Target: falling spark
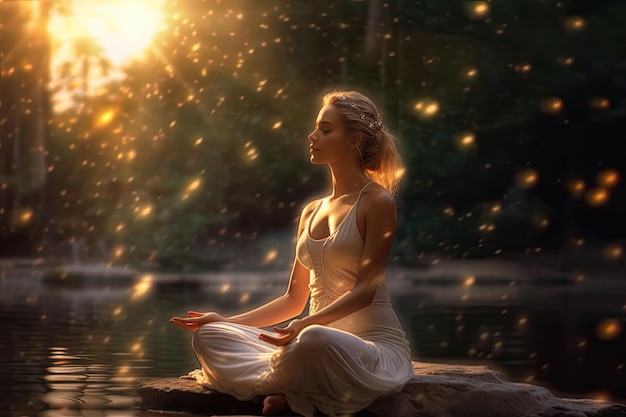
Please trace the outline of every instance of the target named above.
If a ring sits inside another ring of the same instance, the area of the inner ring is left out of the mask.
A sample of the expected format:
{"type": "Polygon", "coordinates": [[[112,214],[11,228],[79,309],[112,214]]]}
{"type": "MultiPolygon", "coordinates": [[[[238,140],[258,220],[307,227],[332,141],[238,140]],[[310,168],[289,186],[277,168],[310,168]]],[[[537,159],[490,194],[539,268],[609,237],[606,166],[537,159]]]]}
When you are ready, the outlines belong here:
{"type": "Polygon", "coordinates": [[[455,211],[453,207],[446,207],[443,212],[444,214],[445,215],[449,217],[454,216],[455,212],[455,211]]]}
{"type": "Polygon", "coordinates": [[[589,106],[596,109],[606,109],[610,107],[610,100],[604,97],[594,97],[589,100],[589,106]]]}
{"type": "Polygon", "coordinates": [[[605,256],[608,258],[613,259],[618,259],[622,257],[623,255],[623,250],[622,246],[618,245],[610,245],[604,249],[605,256]]]}
{"type": "Polygon", "coordinates": [[[439,104],[435,101],[428,100],[424,101],[420,101],[414,105],[414,109],[423,117],[430,117],[436,114],[439,110],[439,104]]]}
{"type": "Polygon", "coordinates": [[[585,188],[585,183],[583,180],[579,179],[573,179],[566,182],[566,187],[572,196],[577,198],[582,196],[583,193],[585,188]]]}
{"type": "Polygon", "coordinates": [[[153,281],[153,277],[150,275],[146,275],[139,280],[133,287],[131,296],[130,300],[135,300],[145,295],[152,287],[153,281]]]}
{"type": "Polygon", "coordinates": [[[528,189],[533,187],[537,185],[539,178],[539,174],[535,169],[531,168],[526,168],[516,174],[515,178],[515,182],[517,186],[523,189],[528,189]]]}
{"type": "Polygon", "coordinates": [[[596,326],[596,334],[599,339],[604,340],[612,340],[617,338],[621,335],[622,329],[622,325],[620,320],[616,319],[602,319],[596,326]]]}
{"type": "Polygon", "coordinates": [[[201,183],[202,182],[198,179],[194,179],[187,187],[187,192],[191,192],[195,191],[200,187],[201,183]]]}
{"type": "Polygon", "coordinates": [[[272,249],[268,251],[264,258],[263,264],[268,264],[270,263],[276,259],[278,255],[278,251],[276,249],[272,249]]]}
{"type": "Polygon", "coordinates": [[[580,16],[568,16],[564,21],[564,26],[566,30],[573,31],[578,31],[584,29],[586,25],[586,22],[584,18],[580,16]]]}
{"type": "Polygon", "coordinates": [[[273,125],[272,129],[279,129],[282,125],[282,121],[278,121],[273,125]]]}
{"type": "Polygon", "coordinates": [[[139,210],[139,216],[141,217],[145,217],[149,216],[152,212],[153,208],[151,205],[146,205],[148,206],[145,206],[139,210]]]}
{"type": "Polygon", "coordinates": [[[457,149],[462,150],[468,150],[474,147],[475,143],[475,135],[471,133],[464,133],[462,134],[457,136],[455,142],[457,149]]]}
{"type": "Polygon", "coordinates": [[[608,188],[613,188],[619,183],[620,179],[620,175],[618,171],[614,169],[607,169],[598,173],[596,177],[596,181],[600,186],[608,188]]]}
{"type": "Polygon", "coordinates": [[[609,194],[607,190],[602,188],[597,188],[597,187],[590,190],[585,193],[585,200],[588,205],[592,207],[599,207],[604,205],[608,202],[609,198],[609,194]]]}
{"type": "Polygon", "coordinates": [[[562,111],[563,107],[563,103],[561,99],[557,97],[548,97],[541,100],[539,104],[539,108],[543,113],[550,114],[556,114],[562,111]]]}
{"type": "Polygon", "coordinates": [[[475,283],[475,277],[473,276],[468,276],[468,277],[464,279],[463,285],[466,287],[469,287],[474,285],[475,283]]]}
{"type": "Polygon", "coordinates": [[[489,6],[487,2],[481,1],[471,1],[465,3],[466,12],[469,18],[473,19],[477,19],[485,17],[489,12],[489,6]]]}
{"type": "Polygon", "coordinates": [[[34,214],[33,210],[30,208],[23,208],[18,211],[18,213],[17,217],[20,224],[26,224],[30,222],[33,218],[34,214]]]}
{"type": "Polygon", "coordinates": [[[108,110],[101,115],[100,116],[97,121],[96,126],[101,127],[106,125],[110,123],[113,119],[116,113],[112,110],[108,110]]]}

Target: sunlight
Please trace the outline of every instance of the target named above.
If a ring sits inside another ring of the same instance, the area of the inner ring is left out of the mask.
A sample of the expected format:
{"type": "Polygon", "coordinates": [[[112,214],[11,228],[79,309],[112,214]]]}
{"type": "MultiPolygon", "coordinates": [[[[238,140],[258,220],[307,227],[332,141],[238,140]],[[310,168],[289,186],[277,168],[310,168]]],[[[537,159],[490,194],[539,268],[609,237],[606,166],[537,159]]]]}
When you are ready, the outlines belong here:
{"type": "Polygon", "coordinates": [[[51,17],[49,30],[52,36],[63,45],[87,37],[94,39],[101,48],[105,57],[110,60],[113,65],[118,66],[133,58],[138,58],[141,54],[150,44],[156,32],[160,29],[160,25],[163,18],[161,11],[162,1],[136,0],[123,1],[107,0],[85,2],[74,2],[69,13],[65,15],[55,13],[51,17]]]}
{"type": "Polygon", "coordinates": [[[82,94],[86,96],[106,92],[106,83],[124,76],[120,67],[134,59],[140,59],[152,42],[155,34],[161,29],[164,16],[161,11],[163,0],[152,1],[148,0],[100,0],[87,2],[79,1],[69,2],[67,9],[62,13],[55,10],[51,13],[48,29],[52,40],[51,84],[61,88],[55,98],[54,111],[62,111],[72,105],[70,97],[73,90],[82,89],[82,94]],[[80,68],[90,61],[89,68],[86,77],[80,68]],[[107,69],[102,64],[103,60],[109,64],[107,69]]]}

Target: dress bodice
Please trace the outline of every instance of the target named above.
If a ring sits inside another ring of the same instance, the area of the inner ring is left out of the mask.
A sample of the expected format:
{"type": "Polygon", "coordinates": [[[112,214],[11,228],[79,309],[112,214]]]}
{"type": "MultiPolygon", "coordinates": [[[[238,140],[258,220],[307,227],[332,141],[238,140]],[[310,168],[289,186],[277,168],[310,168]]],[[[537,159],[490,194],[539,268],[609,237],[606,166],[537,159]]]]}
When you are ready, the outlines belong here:
{"type": "MultiPolygon", "coordinates": [[[[339,225],[324,239],[315,239],[310,236],[311,220],[317,213],[323,200],[320,201],[308,220],[297,242],[296,251],[298,261],[310,271],[309,286],[311,293],[309,313],[313,314],[328,305],[355,286],[364,245],[364,243],[357,226],[356,215],[360,199],[369,182],[360,192],[355,202],[339,225]]],[[[399,345],[404,350],[409,348],[404,333],[392,307],[390,298],[384,282],[384,277],[381,277],[374,299],[370,305],[336,322],[330,324],[329,326],[357,334],[370,340],[385,339],[387,343],[399,345]]]]}

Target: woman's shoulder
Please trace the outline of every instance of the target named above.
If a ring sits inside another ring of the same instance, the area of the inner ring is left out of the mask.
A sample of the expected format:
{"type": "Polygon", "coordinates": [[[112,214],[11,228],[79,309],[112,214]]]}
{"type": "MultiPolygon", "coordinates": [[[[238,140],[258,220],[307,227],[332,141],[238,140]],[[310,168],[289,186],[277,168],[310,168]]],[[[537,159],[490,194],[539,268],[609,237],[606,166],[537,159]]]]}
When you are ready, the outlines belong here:
{"type": "Polygon", "coordinates": [[[376,215],[393,211],[395,214],[396,206],[396,201],[394,196],[389,191],[379,184],[374,182],[365,189],[361,198],[360,205],[364,208],[366,213],[370,213],[376,215]]]}

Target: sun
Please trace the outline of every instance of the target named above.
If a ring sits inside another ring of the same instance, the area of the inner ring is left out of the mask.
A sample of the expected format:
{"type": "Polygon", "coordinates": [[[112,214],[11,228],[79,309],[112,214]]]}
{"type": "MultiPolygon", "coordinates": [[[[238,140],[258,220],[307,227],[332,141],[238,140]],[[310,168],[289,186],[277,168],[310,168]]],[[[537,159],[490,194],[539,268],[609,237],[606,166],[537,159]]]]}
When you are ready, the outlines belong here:
{"type": "Polygon", "coordinates": [[[133,58],[138,58],[141,54],[150,44],[156,32],[160,29],[163,19],[163,15],[161,11],[163,0],[128,0],[124,1],[106,0],[92,1],[74,1],[65,13],[56,13],[51,16],[49,32],[59,46],[69,46],[77,40],[88,38],[96,42],[102,53],[113,65],[119,66],[133,58]]]}
{"type": "Polygon", "coordinates": [[[52,44],[51,71],[50,87],[55,91],[53,98],[53,111],[59,112],[73,106],[72,96],[78,91],[84,96],[93,96],[105,91],[108,83],[124,77],[123,66],[136,59],[141,59],[143,53],[150,47],[157,32],[161,30],[164,24],[164,17],[162,7],[165,0],[65,0],[63,11],[53,10],[50,16],[48,30],[52,44]],[[107,63],[105,71],[102,61],[107,63]]]}

